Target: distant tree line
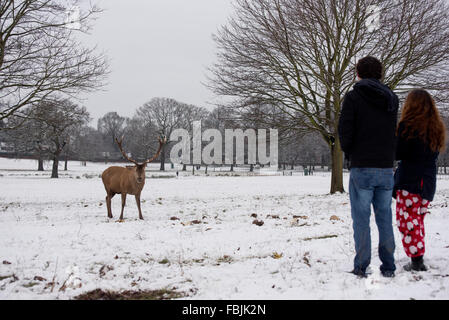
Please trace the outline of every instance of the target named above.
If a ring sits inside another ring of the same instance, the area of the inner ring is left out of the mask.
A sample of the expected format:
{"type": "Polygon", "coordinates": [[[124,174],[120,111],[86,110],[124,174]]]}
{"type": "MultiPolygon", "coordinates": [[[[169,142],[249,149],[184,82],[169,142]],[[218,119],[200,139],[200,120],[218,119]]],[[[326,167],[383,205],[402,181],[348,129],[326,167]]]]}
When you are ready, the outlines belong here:
{"type": "MultiPolygon", "coordinates": [[[[21,116],[10,116],[4,124],[14,129],[0,131],[0,143],[7,147],[1,154],[16,157],[29,157],[37,160],[37,170],[44,171],[43,160],[52,160],[52,177],[58,178],[58,165],[61,159],[65,161],[65,171],[68,160],[116,162],[124,160],[114,139],[123,137],[123,147],[138,161],[143,161],[155,153],[158,146],[158,137],[165,136],[169,139],[174,129],[186,129],[193,136],[193,121],[201,121],[203,131],[207,129],[218,129],[224,137],[224,129],[257,129],[248,117],[243,117],[229,108],[218,107],[211,111],[204,108],[184,103],[168,98],[155,98],[137,108],[132,117],[126,117],[111,111],[98,119],[96,128],[89,125],[91,119],[86,109],[66,99],[55,98],[45,100],[33,107],[25,108],[29,118],[23,123],[21,116]]],[[[310,134],[297,138],[280,136],[279,168],[316,165],[329,166],[330,156],[327,148],[316,135],[310,134]]],[[[177,141],[168,141],[160,155],[160,170],[165,170],[167,162],[171,165],[169,157],[171,148],[177,141]]],[[[183,164],[182,170],[187,170],[187,164],[183,164]]],[[[232,171],[235,165],[231,165],[232,171]]]]}
{"type": "MultiPolygon", "coordinates": [[[[52,160],[52,178],[58,178],[58,165],[61,160],[65,162],[64,170],[67,170],[67,160],[75,160],[83,162],[91,161],[112,162],[124,161],[114,138],[124,138],[123,143],[124,148],[136,161],[144,161],[154,154],[158,146],[158,137],[163,136],[169,138],[174,129],[186,129],[193,136],[193,121],[201,121],[203,131],[207,129],[217,129],[225,136],[225,129],[271,129],[253,120],[254,113],[245,114],[228,107],[217,107],[211,111],[205,108],[184,103],[168,98],[154,98],[137,108],[132,117],[126,117],[112,111],[107,113],[98,119],[96,128],[90,125],[91,119],[86,109],[67,99],[57,97],[43,101],[35,106],[23,109],[28,115],[25,122],[20,116],[11,116],[5,121],[0,122],[0,126],[17,127],[9,130],[0,130],[0,155],[19,158],[24,157],[37,159],[37,170],[44,171],[44,160],[52,160]]],[[[328,147],[317,133],[303,132],[296,134],[281,129],[279,133],[279,153],[278,168],[284,170],[319,167],[331,170],[332,160],[328,147]]],[[[167,164],[171,165],[170,150],[177,141],[168,140],[159,158],[161,171],[165,170],[167,164]]],[[[447,174],[449,165],[449,144],[447,149],[439,158],[440,171],[447,174]]],[[[443,117],[449,129],[449,116],[443,113],[443,117]]],[[[187,170],[187,164],[184,164],[181,170],[187,170]]],[[[253,165],[249,165],[249,170],[253,172],[253,165]]],[[[229,169],[234,170],[235,163],[229,169]]],[[[208,143],[203,141],[203,146],[208,143]]]]}

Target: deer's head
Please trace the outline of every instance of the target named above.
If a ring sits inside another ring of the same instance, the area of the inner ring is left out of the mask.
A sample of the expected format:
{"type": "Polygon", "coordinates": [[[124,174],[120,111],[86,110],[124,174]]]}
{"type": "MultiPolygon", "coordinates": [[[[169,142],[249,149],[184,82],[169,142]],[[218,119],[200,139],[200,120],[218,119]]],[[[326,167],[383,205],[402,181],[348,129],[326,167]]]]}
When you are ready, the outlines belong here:
{"type": "Polygon", "coordinates": [[[144,164],[139,164],[128,166],[127,165],[127,169],[133,172],[134,178],[134,179],[137,183],[138,184],[143,184],[145,180],[145,175],[146,163],[142,163],[144,164]]]}
{"type": "Polygon", "coordinates": [[[166,142],[166,138],[162,139],[158,137],[159,143],[159,147],[155,155],[151,158],[140,164],[136,161],[128,156],[122,147],[123,138],[122,136],[121,140],[115,139],[124,158],[133,163],[134,163],[134,166],[127,166],[127,170],[132,170],[137,184],[143,184],[145,180],[145,171],[147,164],[155,160],[159,155],[163,146],[166,142]]]}

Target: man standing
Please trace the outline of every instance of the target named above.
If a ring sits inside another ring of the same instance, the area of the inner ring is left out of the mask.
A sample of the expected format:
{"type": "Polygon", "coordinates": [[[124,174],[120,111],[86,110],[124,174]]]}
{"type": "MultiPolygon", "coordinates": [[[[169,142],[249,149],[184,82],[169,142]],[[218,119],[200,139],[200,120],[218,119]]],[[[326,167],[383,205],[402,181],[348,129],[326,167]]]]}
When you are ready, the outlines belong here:
{"type": "Polygon", "coordinates": [[[354,259],[354,269],[352,273],[362,277],[366,277],[366,270],[371,261],[371,245],[370,226],[371,204],[374,210],[376,223],[379,231],[379,257],[382,263],[380,269],[383,276],[388,277],[394,277],[395,266],[394,259],[395,244],[392,223],[392,212],[391,208],[392,192],[394,184],[393,171],[395,151],[395,135],[399,103],[396,95],[385,85],[380,81],[383,76],[383,66],[378,59],[368,56],[358,62],[356,67],[359,80],[345,96],[339,121],[338,131],[342,148],[350,163],[350,176],[349,189],[356,255],[354,259]]]}

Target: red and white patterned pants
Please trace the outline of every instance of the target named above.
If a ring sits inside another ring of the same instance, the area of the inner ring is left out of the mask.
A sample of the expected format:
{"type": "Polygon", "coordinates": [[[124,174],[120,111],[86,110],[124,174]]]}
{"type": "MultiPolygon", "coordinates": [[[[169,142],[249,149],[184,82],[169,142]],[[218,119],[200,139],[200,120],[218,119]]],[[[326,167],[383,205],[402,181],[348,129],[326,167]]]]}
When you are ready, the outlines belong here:
{"type": "Polygon", "coordinates": [[[396,194],[396,216],[398,228],[402,235],[402,241],[405,252],[408,257],[418,257],[424,255],[425,251],[425,244],[424,239],[425,235],[424,224],[424,218],[427,213],[430,202],[423,198],[419,195],[410,193],[404,190],[398,190],[396,194]]]}

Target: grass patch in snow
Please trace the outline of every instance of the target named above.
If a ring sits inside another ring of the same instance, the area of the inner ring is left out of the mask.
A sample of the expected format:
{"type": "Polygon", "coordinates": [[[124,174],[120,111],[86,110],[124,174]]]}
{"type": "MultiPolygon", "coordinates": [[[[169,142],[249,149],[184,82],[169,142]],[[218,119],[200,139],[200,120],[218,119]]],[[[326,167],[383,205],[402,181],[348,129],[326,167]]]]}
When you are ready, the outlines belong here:
{"type": "Polygon", "coordinates": [[[129,290],[120,292],[107,290],[97,289],[79,295],[74,298],[76,300],[166,300],[177,299],[182,298],[187,296],[187,294],[182,292],[178,292],[173,289],[168,289],[164,289],[154,290],[141,290],[135,291],[129,290]]]}
{"type": "Polygon", "coordinates": [[[2,281],[9,278],[13,278],[14,281],[13,282],[19,279],[13,274],[12,275],[2,276],[0,276],[0,281],[2,281]]]}
{"type": "Polygon", "coordinates": [[[166,258],[162,259],[160,262],[159,260],[159,264],[168,264],[171,262],[166,258]]]}
{"type": "Polygon", "coordinates": [[[29,288],[30,288],[34,286],[39,285],[39,283],[37,282],[30,282],[22,285],[24,286],[22,287],[29,288]]]}
{"type": "Polygon", "coordinates": [[[337,235],[323,235],[325,236],[309,237],[302,240],[306,241],[317,240],[323,239],[336,238],[339,236],[337,235]]]}
{"type": "Polygon", "coordinates": [[[217,263],[219,264],[224,263],[231,263],[235,260],[233,258],[227,255],[224,255],[224,256],[217,259],[217,263]]]}

